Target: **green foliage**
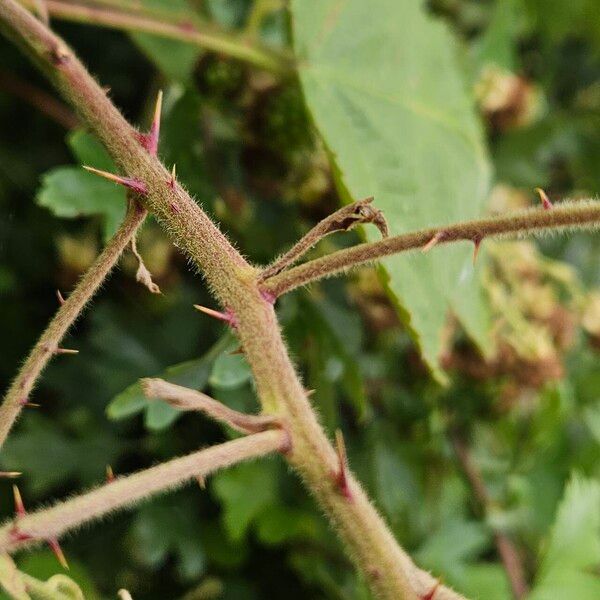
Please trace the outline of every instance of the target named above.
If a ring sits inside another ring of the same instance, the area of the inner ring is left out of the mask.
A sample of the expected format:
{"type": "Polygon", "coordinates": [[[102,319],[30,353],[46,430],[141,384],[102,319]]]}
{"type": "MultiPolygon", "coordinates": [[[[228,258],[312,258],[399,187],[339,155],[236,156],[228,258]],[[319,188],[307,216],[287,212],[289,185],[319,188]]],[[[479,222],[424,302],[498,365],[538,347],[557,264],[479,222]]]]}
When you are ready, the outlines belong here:
{"type": "MultiPolygon", "coordinates": [[[[388,1],[374,11],[369,4],[357,0],[340,6],[333,2],[300,1],[293,4],[294,40],[301,64],[300,76],[308,106],[337,167],[340,186],[352,200],[375,195],[378,207],[384,210],[391,232],[398,233],[475,216],[481,211],[488,187],[489,169],[480,129],[465,91],[452,40],[445,28],[425,15],[417,3],[388,1]]],[[[477,278],[469,264],[471,254],[464,247],[407,258],[402,256],[386,259],[387,287],[403,308],[401,314],[414,333],[426,361],[439,377],[438,357],[441,349],[441,333],[448,304],[459,314],[467,329],[481,345],[485,345],[487,322],[477,278]]],[[[376,234],[370,231],[366,234],[373,240],[376,234]]]]}
{"type": "MultiPolygon", "coordinates": [[[[56,216],[69,218],[98,215],[102,218],[104,239],[108,239],[116,230],[125,215],[126,206],[125,191],[114,184],[85,171],[79,167],[56,167],[45,174],[37,198],[38,203],[52,211],[56,216]]],[[[114,172],[116,167],[103,147],[91,134],[78,130],[68,136],[67,141],[76,159],[83,165],[87,165],[104,170],[114,172]]]]}
{"type": "MultiPolygon", "coordinates": [[[[592,1],[579,0],[567,9],[561,1],[446,1],[310,2],[292,2],[293,13],[277,7],[259,23],[263,42],[288,46],[291,29],[301,59],[300,78],[278,81],[232,59],[147,35],[126,36],[88,26],[68,26],[53,20],[130,119],[145,130],[158,87],[165,93],[159,154],[168,166],[176,163],[179,180],[218,221],[243,254],[255,263],[267,263],[348,197],[375,196],[395,232],[476,215],[483,210],[490,161],[494,174],[493,210],[528,204],[532,187],[544,186],[551,197],[598,194],[598,41],[592,1]],[[511,125],[493,118],[477,89],[488,66],[499,68],[498,90],[508,74],[522,75],[532,91],[532,112],[511,125]],[[485,120],[485,143],[478,122],[485,120]]],[[[279,299],[276,309],[295,364],[327,430],[343,429],[351,466],[400,541],[418,563],[471,599],[509,600],[513,595],[492,534],[499,528],[515,542],[523,558],[533,600],[598,598],[600,475],[600,331],[582,323],[590,292],[600,281],[597,235],[542,240],[542,251],[558,262],[545,261],[528,246],[491,248],[474,272],[468,246],[390,259],[381,275],[401,304],[431,368],[445,368],[449,385],[441,390],[422,363],[414,341],[372,270],[314,285],[279,299]],[[456,434],[466,444],[488,490],[491,506],[484,510],[473,494],[451,443],[456,434]],[[468,339],[485,339],[485,311],[492,311],[497,354],[482,358],[468,339]],[[537,350],[541,339],[552,344],[526,361],[513,351],[518,343],[537,350]],[[461,311],[462,326],[443,329],[448,304],[461,311]],[[495,335],[516,314],[522,326],[508,340],[495,335]],[[480,309],[480,290],[490,307],[480,309]],[[546,276],[553,269],[563,283],[546,276]]],[[[252,378],[234,335],[191,308],[195,302],[212,306],[207,289],[152,221],[140,234],[139,249],[164,294],[155,297],[134,282],[135,265],[128,254],[65,344],[81,353],[54,359],[31,398],[40,408],[26,410],[2,450],[1,469],[24,471],[19,486],[29,510],[102,482],[107,463],[123,475],[233,436],[201,415],[177,412],[159,400],[146,401],[137,382],[142,377],[157,376],[207,393],[239,411],[259,411],[252,378]]],[[[122,586],[137,600],[208,597],[230,600],[369,599],[369,593],[301,482],[277,458],[243,465],[208,478],[203,491],[196,483],[66,537],[63,543],[73,578],[88,598],[113,598],[122,586]]],[[[114,171],[108,155],[86,131],[68,133],[29,105],[4,93],[0,96],[0,376],[5,387],[56,307],[55,288],[67,295],[79,275],[56,249],[56,233],[111,235],[125,212],[125,194],[120,188],[82,171],[80,163],[114,171]]],[[[142,5],[183,13],[242,34],[255,3],[248,0],[154,1],[142,5]]],[[[62,571],[51,551],[42,546],[17,557],[19,569],[43,581],[62,571]]],[[[6,43],[0,44],[0,56],[14,76],[43,85],[6,43]]],[[[361,237],[352,233],[331,235],[313,251],[312,257],[357,243],[361,237]]],[[[10,483],[0,482],[0,506],[6,519],[13,516],[10,483]]]]}

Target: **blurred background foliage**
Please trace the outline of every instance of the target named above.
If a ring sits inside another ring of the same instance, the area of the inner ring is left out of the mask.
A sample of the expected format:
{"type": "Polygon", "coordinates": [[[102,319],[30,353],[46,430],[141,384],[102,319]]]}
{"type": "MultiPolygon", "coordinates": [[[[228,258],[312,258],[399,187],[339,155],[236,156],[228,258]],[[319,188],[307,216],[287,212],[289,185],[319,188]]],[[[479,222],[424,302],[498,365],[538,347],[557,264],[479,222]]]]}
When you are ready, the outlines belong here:
{"type": "MultiPolygon", "coordinates": [[[[344,430],[351,464],[404,547],[426,568],[469,597],[504,600],[512,597],[497,545],[498,533],[507,534],[516,545],[535,600],[600,598],[600,237],[583,235],[489,244],[480,266],[493,343],[482,354],[452,315],[447,318],[437,359],[448,377],[447,386],[435,381],[374,269],[365,267],[346,279],[330,280],[280,299],[277,310],[292,352],[327,431],[344,430]]],[[[135,260],[128,254],[65,344],[80,350],[78,357],[58,357],[43,376],[34,398],[41,408],[27,409],[1,452],[1,467],[24,472],[19,484],[27,505],[35,507],[102,481],[106,465],[123,474],[234,435],[196,415],[180,415],[161,402],[147,403],[136,384],[138,377],[156,375],[203,390],[238,410],[257,411],[249,368],[222,326],[192,311],[192,303],[212,304],[206,288],[154,222],[148,222],[140,235],[140,250],[163,294],[157,297],[135,282],[135,260]]],[[[158,88],[166,91],[160,154],[251,261],[265,264],[340,204],[335,174],[306,108],[298,80],[277,77],[236,60],[172,40],[52,20],[132,122],[146,123],[158,88]]],[[[205,491],[194,484],[70,536],[63,542],[73,577],[88,598],[114,598],[119,588],[127,588],[135,599],[205,599],[310,598],[362,600],[370,597],[306,490],[279,458],[233,468],[208,479],[205,491]]],[[[483,123],[493,174],[486,210],[497,213],[534,203],[532,187],[544,187],[552,199],[594,196],[600,187],[600,19],[597,0],[497,0],[432,0],[425,6],[454,36],[467,92],[483,123]]],[[[80,170],[80,162],[110,168],[110,158],[17,51],[4,42],[0,46],[0,380],[4,389],[56,307],[55,289],[68,292],[124,215],[124,193],[80,170]]],[[[151,1],[142,4],[152,11],[175,11],[229,31],[239,30],[279,49],[291,46],[289,10],[278,0],[151,1]]],[[[42,549],[17,557],[20,569],[43,580],[61,570],[50,550],[42,549]]],[[[319,255],[361,239],[354,233],[329,237],[312,254],[319,255]]],[[[7,518],[13,512],[10,484],[0,482],[0,507],[7,518]]]]}

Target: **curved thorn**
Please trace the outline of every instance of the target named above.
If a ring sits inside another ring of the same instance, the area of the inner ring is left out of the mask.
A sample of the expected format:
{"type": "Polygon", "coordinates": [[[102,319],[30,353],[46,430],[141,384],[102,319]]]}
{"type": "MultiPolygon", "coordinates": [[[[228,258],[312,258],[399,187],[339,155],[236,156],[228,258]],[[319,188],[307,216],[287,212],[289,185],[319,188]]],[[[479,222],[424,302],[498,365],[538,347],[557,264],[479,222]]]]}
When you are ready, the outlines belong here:
{"type": "Polygon", "coordinates": [[[535,188],[536,193],[538,194],[542,202],[543,207],[545,210],[549,210],[553,208],[553,204],[552,203],[543,189],[538,187],[539,188],[535,188]]]}

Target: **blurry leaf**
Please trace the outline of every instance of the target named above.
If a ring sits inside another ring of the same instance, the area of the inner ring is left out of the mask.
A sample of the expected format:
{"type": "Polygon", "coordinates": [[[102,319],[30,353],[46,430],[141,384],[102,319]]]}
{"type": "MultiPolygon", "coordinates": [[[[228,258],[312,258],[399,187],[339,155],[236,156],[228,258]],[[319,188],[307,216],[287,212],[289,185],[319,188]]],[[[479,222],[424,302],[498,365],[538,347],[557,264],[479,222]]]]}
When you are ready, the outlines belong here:
{"type": "Polygon", "coordinates": [[[177,556],[178,568],[182,578],[188,580],[197,579],[205,570],[205,557],[201,535],[201,530],[193,502],[180,502],[181,495],[176,495],[155,501],[141,508],[132,527],[133,543],[134,551],[138,560],[149,567],[158,568],[164,563],[171,552],[177,556]]]}
{"type": "Polygon", "coordinates": [[[39,496],[74,479],[87,485],[99,481],[103,476],[105,466],[115,461],[122,451],[124,445],[106,429],[79,429],[77,436],[70,436],[53,421],[43,415],[32,412],[22,421],[21,428],[10,436],[5,443],[2,454],[2,464],[12,470],[20,470],[27,473],[26,491],[34,496],[39,496]]]}
{"type": "MultiPolygon", "coordinates": [[[[489,547],[490,535],[487,526],[482,523],[454,519],[443,523],[437,531],[430,535],[418,552],[415,558],[420,565],[434,573],[441,574],[450,582],[454,583],[460,581],[465,572],[465,563],[476,557],[489,547]]],[[[480,595],[479,597],[487,599],[487,596],[480,595]]]]}
{"type": "Polygon", "coordinates": [[[178,178],[182,181],[191,194],[196,196],[204,203],[212,199],[215,193],[208,170],[205,145],[203,141],[204,135],[202,120],[206,107],[200,94],[194,89],[187,89],[182,95],[177,86],[172,86],[165,96],[165,107],[163,121],[161,129],[161,137],[159,153],[164,162],[169,166],[175,164],[178,178]]]}
{"type": "MultiPolygon", "coordinates": [[[[106,410],[108,417],[113,420],[118,420],[126,418],[145,410],[145,423],[148,429],[153,430],[164,429],[173,423],[182,413],[161,400],[148,400],[142,391],[139,380],[113,398],[106,410]]],[[[215,360],[221,353],[224,347],[228,347],[231,343],[229,337],[225,336],[210,349],[203,357],[172,366],[157,374],[148,374],[185,387],[200,390],[206,386],[215,360]]]]}
{"type": "MultiPolygon", "coordinates": [[[[28,554],[19,559],[18,563],[19,569],[29,575],[41,580],[46,581],[56,575],[60,575],[64,576],[64,571],[57,561],[56,557],[51,550],[44,548],[37,548],[34,553],[28,554]]],[[[68,552],[68,544],[63,547],[67,555],[69,566],[68,577],[80,588],[83,593],[86,600],[99,600],[101,597],[93,577],[94,573],[90,571],[88,567],[68,552]]]]}
{"type": "Polygon", "coordinates": [[[215,494],[223,504],[223,511],[222,516],[223,524],[231,540],[238,541],[245,537],[249,527],[260,514],[267,509],[272,509],[276,504],[278,499],[277,466],[273,460],[242,464],[217,474],[214,478],[213,489],[215,494]]]}
{"type": "Polygon", "coordinates": [[[558,508],[554,525],[550,537],[536,580],[535,586],[530,596],[530,600],[553,600],[557,598],[577,598],[577,600],[595,600],[600,597],[600,578],[594,571],[600,563],[600,483],[593,480],[585,479],[578,475],[573,475],[566,488],[564,496],[558,508]]]}
{"type": "MultiPolygon", "coordinates": [[[[337,1],[298,0],[292,3],[294,34],[300,77],[309,109],[334,159],[341,186],[353,200],[374,195],[377,207],[383,210],[393,233],[474,217],[481,212],[488,188],[489,170],[483,138],[455,58],[456,45],[444,25],[425,15],[419,2],[382,0],[376,8],[360,0],[337,1]]],[[[385,259],[389,290],[402,307],[399,311],[412,330],[430,367],[441,377],[438,360],[442,345],[441,333],[449,303],[456,310],[470,335],[482,346],[487,346],[488,319],[471,261],[471,248],[463,246],[385,259]]],[[[370,227],[364,229],[369,240],[377,237],[370,227]]]]}
{"type": "MultiPolygon", "coordinates": [[[[38,192],[37,199],[38,204],[51,210],[56,216],[68,218],[99,215],[103,220],[104,239],[108,239],[116,230],[124,217],[126,209],[126,192],[117,185],[85,171],[81,167],[66,166],[52,169],[42,176],[42,184],[38,192]]],[[[69,134],[68,142],[77,160],[82,164],[86,164],[101,169],[115,172],[115,167],[105,150],[95,137],[81,129],[69,134]]]]}
{"type": "Polygon", "coordinates": [[[189,80],[202,50],[196,45],[141,32],[132,32],[129,35],[138,46],[151,61],[168,77],[175,80],[184,81],[189,80]]]}
{"type": "Polygon", "coordinates": [[[318,539],[326,531],[323,521],[319,520],[316,514],[304,510],[283,505],[277,505],[259,515],[257,519],[256,527],[258,537],[263,543],[271,545],[278,545],[286,542],[318,539]]]}
{"type": "Polygon", "coordinates": [[[229,389],[241,387],[252,378],[252,372],[244,354],[230,354],[239,347],[239,343],[235,342],[226,349],[221,352],[214,362],[210,376],[209,383],[212,387],[224,389],[229,389]]]}
{"type": "Polygon", "coordinates": [[[503,566],[498,564],[479,563],[466,565],[460,582],[456,581],[455,585],[461,593],[465,594],[469,598],[485,600],[513,600],[513,596],[507,576],[503,566]]]}

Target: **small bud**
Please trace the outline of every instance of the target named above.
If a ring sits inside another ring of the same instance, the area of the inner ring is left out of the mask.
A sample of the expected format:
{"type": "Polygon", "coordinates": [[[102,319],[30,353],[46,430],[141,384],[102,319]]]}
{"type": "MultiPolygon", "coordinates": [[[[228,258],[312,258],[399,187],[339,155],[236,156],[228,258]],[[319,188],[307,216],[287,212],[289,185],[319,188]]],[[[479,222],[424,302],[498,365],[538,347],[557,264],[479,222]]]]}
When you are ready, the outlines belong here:
{"type": "Polygon", "coordinates": [[[62,550],[57,539],[53,538],[48,540],[48,544],[55,555],[57,559],[60,564],[65,570],[69,570],[69,566],[62,550]]]}
{"type": "Polygon", "coordinates": [[[237,327],[237,320],[235,316],[232,311],[228,309],[224,312],[217,311],[201,305],[194,305],[194,308],[212,317],[227,323],[233,327],[237,327]]]}
{"type": "Polygon", "coordinates": [[[57,289],[56,291],[56,295],[60,305],[63,305],[65,302],[65,300],[60,290],[57,289]]]}
{"type": "Polygon", "coordinates": [[[132,178],[124,177],[120,176],[84,165],[83,168],[89,172],[97,175],[115,183],[123,186],[140,195],[145,195],[148,193],[147,186],[142,182],[132,178]]]}
{"type": "Polygon", "coordinates": [[[535,190],[538,194],[539,195],[542,202],[543,207],[545,210],[549,210],[553,208],[553,204],[552,203],[543,189],[539,188],[535,188],[535,190]]]}
{"type": "Polygon", "coordinates": [[[19,489],[17,485],[13,485],[13,492],[15,508],[15,512],[17,517],[22,517],[26,515],[26,512],[19,489]]]}
{"type": "Polygon", "coordinates": [[[441,231],[438,231],[421,249],[422,253],[426,253],[439,243],[443,238],[445,234],[441,231]]]}
{"type": "Polygon", "coordinates": [[[336,449],[338,460],[338,470],[335,475],[336,484],[342,494],[348,501],[352,501],[352,494],[348,484],[347,469],[347,457],[345,445],[342,432],[338,429],[336,432],[336,449]]]}

